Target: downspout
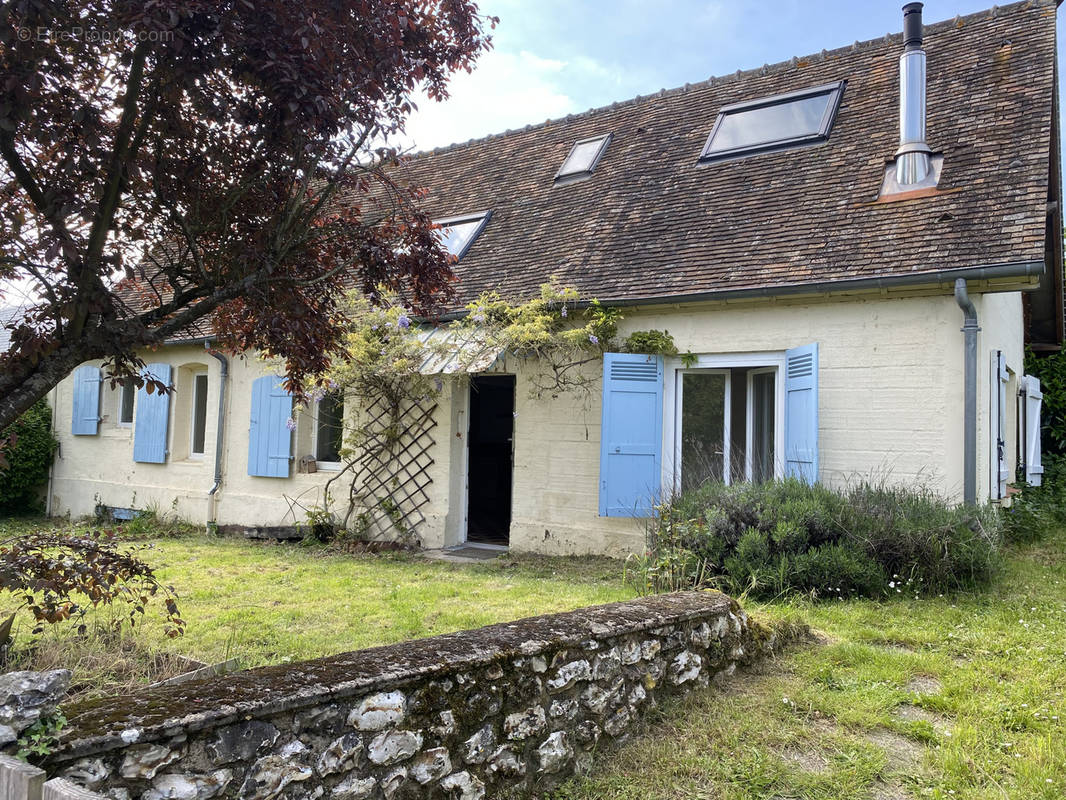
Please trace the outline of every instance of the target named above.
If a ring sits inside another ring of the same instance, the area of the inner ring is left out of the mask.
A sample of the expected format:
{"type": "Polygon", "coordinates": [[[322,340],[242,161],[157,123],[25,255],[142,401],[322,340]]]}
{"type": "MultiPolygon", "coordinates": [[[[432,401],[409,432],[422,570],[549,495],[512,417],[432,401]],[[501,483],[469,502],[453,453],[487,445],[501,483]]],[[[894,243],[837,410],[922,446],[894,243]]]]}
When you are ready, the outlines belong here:
{"type": "Polygon", "coordinates": [[[968,294],[966,279],[958,278],[955,283],[954,293],[956,302],[963,312],[964,320],[961,330],[964,334],[964,501],[966,505],[975,506],[977,501],[976,492],[977,387],[977,334],[979,330],[976,309],[968,294]]]}
{"type": "MultiPolygon", "coordinates": [[[[209,533],[214,533],[217,529],[216,513],[217,509],[217,493],[222,483],[222,456],[224,436],[224,418],[227,382],[228,382],[228,361],[225,356],[214,351],[208,350],[210,354],[220,362],[220,379],[216,431],[215,461],[214,470],[214,483],[208,494],[209,502],[207,529],[209,533]]],[[[209,343],[205,341],[205,350],[209,343]]]]}

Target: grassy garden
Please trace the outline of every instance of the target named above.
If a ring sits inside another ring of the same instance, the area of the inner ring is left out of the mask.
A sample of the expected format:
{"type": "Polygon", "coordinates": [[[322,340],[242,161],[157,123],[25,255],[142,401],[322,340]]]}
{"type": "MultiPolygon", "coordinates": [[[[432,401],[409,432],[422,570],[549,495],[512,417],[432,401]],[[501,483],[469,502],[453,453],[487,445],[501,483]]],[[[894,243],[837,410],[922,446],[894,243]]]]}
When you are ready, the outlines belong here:
{"type": "MultiPolygon", "coordinates": [[[[210,663],[236,658],[242,667],[286,662],[632,597],[638,592],[709,582],[732,590],[757,617],[805,619],[819,639],[730,682],[664,706],[648,721],[645,734],[599,756],[592,773],[555,792],[556,800],[593,798],[875,800],[915,798],[1062,798],[1066,790],[1066,528],[1059,524],[1061,498],[1044,494],[1020,505],[1005,526],[987,515],[953,511],[928,498],[902,503],[865,486],[843,504],[822,491],[779,485],[757,491],[740,487],[663,511],[657,551],[622,564],[607,559],[508,556],[482,564],[449,564],[407,553],[347,554],[319,546],[279,545],[216,537],[158,521],[138,521],[120,534],[155,571],[155,579],[174,588],[186,626],[183,636],[168,639],[156,597],[135,627],[112,632],[115,611],[90,611],[84,636],[70,624],[53,625],[34,638],[24,618],[17,626],[8,668],[72,667],[80,696],[124,691],[187,669],[183,656],[210,663]],[[924,560],[903,579],[892,570],[910,558],[924,560]],[[791,581],[803,590],[782,593],[791,581]]],[[[0,522],[0,541],[11,541],[52,524],[34,519],[0,522]]],[[[0,611],[18,605],[18,596],[0,593],[0,611]]]]}

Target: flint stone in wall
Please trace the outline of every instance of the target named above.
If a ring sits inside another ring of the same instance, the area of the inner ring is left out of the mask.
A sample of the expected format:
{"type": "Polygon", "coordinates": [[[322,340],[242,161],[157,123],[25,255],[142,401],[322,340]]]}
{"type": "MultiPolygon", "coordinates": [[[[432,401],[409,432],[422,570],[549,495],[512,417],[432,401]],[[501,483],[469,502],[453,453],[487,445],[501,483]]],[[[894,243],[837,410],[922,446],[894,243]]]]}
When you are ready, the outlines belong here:
{"type": "Polygon", "coordinates": [[[617,648],[613,648],[597,656],[593,672],[593,678],[599,680],[613,677],[619,673],[621,668],[621,659],[617,648]]]}
{"type": "Polygon", "coordinates": [[[129,791],[123,788],[116,788],[108,791],[104,796],[110,800],[130,800],[130,795],[129,791]]]}
{"type": "Polygon", "coordinates": [[[437,747],[425,751],[416,756],[411,766],[411,776],[420,784],[424,785],[449,773],[452,767],[449,751],[443,747],[437,747]]]}
{"type": "Polygon", "coordinates": [[[462,755],[465,762],[471,764],[484,763],[496,742],[495,734],[491,725],[486,725],[465,741],[462,746],[462,755]]]}
{"type": "Polygon", "coordinates": [[[336,800],[364,800],[371,796],[377,784],[377,780],[372,777],[362,778],[358,776],[350,776],[333,788],[330,797],[336,800]]]}
{"type": "Polygon", "coordinates": [[[553,700],[549,708],[549,714],[554,719],[561,719],[568,722],[573,721],[577,717],[579,710],[579,705],[577,700],[571,699],[566,701],[557,700],[553,700]]]}
{"type": "Polygon", "coordinates": [[[612,712],[604,722],[603,727],[604,731],[613,737],[617,737],[625,731],[631,720],[631,714],[629,708],[623,705],[612,712]]]}
{"type": "Polygon", "coordinates": [[[661,650],[661,643],[655,639],[649,639],[641,643],[641,658],[646,661],[650,660],[656,656],[661,650]]]}
{"type": "Polygon", "coordinates": [[[675,685],[679,685],[694,679],[698,676],[702,667],[702,659],[691,651],[685,650],[675,656],[670,665],[668,675],[670,682],[675,685]]]}
{"type": "Polygon", "coordinates": [[[579,681],[589,680],[592,676],[591,666],[587,660],[582,659],[565,664],[558,669],[554,677],[547,681],[548,692],[558,692],[571,687],[579,681]]]}
{"type": "Polygon", "coordinates": [[[459,800],[482,800],[485,796],[485,788],[483,782],[466,771],[450,774],[439,783],[443,789],[459,800]]]}
{"type": "Polygon", "coordinates": [[[619,657],[622,664],[627,666],[635,664],[641,660],[641,643],[635,640],[629,640],[623,644],[619,650],[619,657]]]}
{"type": "Polygon", "coordinates": [[[511,714],[506,717],[504,723],[504,733],[508,739],[515,741],[526,739],[544,730],[546,726],[546,719],[544,709],[540,706],[534,706],[522,711],[511,714]]]}
{"type": "Polygon", "coordinates": [[[491,756],[487,768],[489,774],[516,777],[524,776],[526,772],[526,765],[508,745],[500,746],[491,756]]]}
{"type": "Polygon", "coordinates": [[[362,731],[379,731],[399,724],[404,720],[406,713],[406,699],[404,694],[398,691],[379,693],[366,697],[353,709],[348,718],[348,724],[362,731]]]}
{"type": "Polygon", "coordinates": [[[372,740],[368,748],[368,754],[372,763],[379,765],[393,764],[408,759],[422,747],[423,736],[419,732],[393,730],[380,734],[372,740]]]}
{"type": "Polygon", "coordinates": [[[630,693],[629,698],[629,705],[636,707],[647,698],[647,694],[643,686],[639,684],[637,684],[630,693]]]}
{"type": "Polygon", "coordinates": [[[406,767],[400,767],[389,773],[382,781],[382,791],[386,800],[392,800],[407,781],[407,771],[406,767]]]}
{"type": "Polygon", "coordinates": [[[569,743],[566,733],[562,731],[553,732],[537,749],[541,772],[552,774],[556,773],[564,768],[573,755],[573,750],[569,743]]]}
{"type": "Polygon", "coordinates": [[[705,649],[709,646],[713,638],[711,628],[706,622],[702,622],[690,631],[689,640],[693,646],[705,649]]]}
{"type": "Polygon", "coordinates": [[[299,734],[305,732],[321,732],[329,734],[337,732],[337,729],[343,720],[343,714],[340,708],[334,704],[324,707],[307,709],[296,713],[294,717],[294,733],[299,734]]]}
{"type": "Polygon", "coordinates": [[[120,768],[120,773],[124,778],[151,780],[165,766],[171,764],[179,758],[180,752],[161,745],[153,744],[146,744],[132,747],[127,750],[120,768]]]}
{"type": "Polygon", "coordinates": [[[601,729],[597,723],[591,720],[586,720],[579,724],[575,730],[576,739],[585,744],[594,744],[599,740],[601,733],[601,729]]]}
{"type": "Polygon", "coordinates": [[[142,800],[209,800],[221,794],[232,780],[232,771],[223,769],[208,775],[176,774],[166,774],[157,776],[152,783],[151,788],[142,795],[142,800]]]}
{"type": "Polygon", "coordinates": [[[283,790],[292,784],[305,781],[311,778],[313,773],[310,767],[293,761],[290,757],[279,755],[269,755],[260,759],[252,766],[242,787],[240,796],[246,800],[274,800],[282,796],[283,790]]]}
{"type": "Polygon", "coordinates": [[[60,701],[65,697],[71,678],[71,670],[53,670],[48,672],[16,671],[0,675],[0,747],[15,742],[20,734],[43,717],[47,717],[54,713],[60,701]]]}
{"type": "Polygon", "coordinates": [[[476,692],[469,697],[466,704],[466,710],[471,717],[478,718],[483,718],[493,716],[499,713],[501,709],[501,700],[498,693],[480,692],[476,692]]]}
{"type": "Polygon", "coordinates": [[[207,753],[217,765],[240,761],[252,761],[261,750],[272,747],[279,737],[278,729],[269,723],[253,720],[231,725],[221,729],[206,746],[207,753]]]}
{"type": "Polygon", "coordinates": [[[323,777],[341,772],[347,772],[355,767],[364,748],[363,742],[358,735],[349,733],[334,740],[325,750],[319,758],[316,767],[319,775],[323,777]]]}
{"type": "Polygon", "coordinates": [[[101,787],[110,774],[109,769],[101,758],[85,758],[77,761],[62,771],[60,776],[71,782],[90,790],[95,790],[101,787]]]}
{"type": "Polygon", "coordinates": [[[624,690],[624,679],[618,678],[607,690],[595,683],[588,686],[581,694],[581,702],[589,711],[598,716],[603,714],[612,700],[618,698],[624,690]]]}

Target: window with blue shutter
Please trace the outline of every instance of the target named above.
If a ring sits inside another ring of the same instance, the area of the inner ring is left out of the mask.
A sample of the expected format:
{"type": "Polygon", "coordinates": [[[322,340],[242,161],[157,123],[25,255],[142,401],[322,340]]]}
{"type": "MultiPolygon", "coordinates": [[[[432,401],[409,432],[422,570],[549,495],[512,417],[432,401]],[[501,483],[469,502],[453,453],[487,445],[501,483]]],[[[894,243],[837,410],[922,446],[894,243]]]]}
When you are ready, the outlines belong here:
{"type": "Polygon", "coordinates": [[[654,505],[660,500],[661,482],[661,458],[663,431],[663,391],[664,361],[662,356],[631,354],[605,353],[604,360],[603,405],[602,412],[599,512],[600,516],[635,517],[651,517],[654,513],[654,505]]]}
{"type": "Polygon", "coordinates": [[[292,435],[288,425],[292,412],[292,397],[283,387],[283,379],[275,376],[265,376],[253,381],[249,436],[248,474],[252,476],[273,477],[288,477],[292,435]]]}
{"type": "Polygon", "coordinates": [[[813,485],[818,479],[819,470],[818,447],[818,344],[814,343],[786,351],[785,374],[785,474],[789,477],[795,477],[813,485]]]}
{"type": "MultiPolygon", "coordinates": [[[[166,463],[170,394],[154,390],[149,394],[147,390],[147,382],[137,392],[133,461],[145,463],[166,463]]],[[[168,387],[172,385],[171,377],[172,369],[168,363],[147,364],[142,373],[142,379],[160,381],[168,387]]]]}
{"type": "Polygon", "coordinates": [[[73,392],[72,435],[97,435],[100,417],[101,371],[97,366],[83,365],[75,370],[73,374],[73,392]]]}

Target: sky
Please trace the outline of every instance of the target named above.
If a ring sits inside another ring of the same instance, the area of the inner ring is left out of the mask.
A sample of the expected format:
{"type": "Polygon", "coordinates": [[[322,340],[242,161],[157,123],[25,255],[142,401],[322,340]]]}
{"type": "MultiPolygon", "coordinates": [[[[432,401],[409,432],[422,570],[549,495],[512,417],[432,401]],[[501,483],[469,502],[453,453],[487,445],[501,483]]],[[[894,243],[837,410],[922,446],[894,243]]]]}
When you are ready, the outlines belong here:
{"type": "MultiPolygon", "coordinates": [[[[501,20],[493,36],[494,49],[481,58],[473,74],[460,73],[453,79],[450,98],[442,104],[422,99],[417,113],[408,121],[405,145],[424,150],[521,127],[673,87],[847,45],[902,31],[902,2],[895,0],[762,0],[755,2],[692,0],[480,0],[480,10],[501,20]]],[[[994,0],[928,0],[923,11],[925,24],[989,9],[994,0]]],[[[1066,12],[1059,11],[1060,26],[1066,12]]]]}

